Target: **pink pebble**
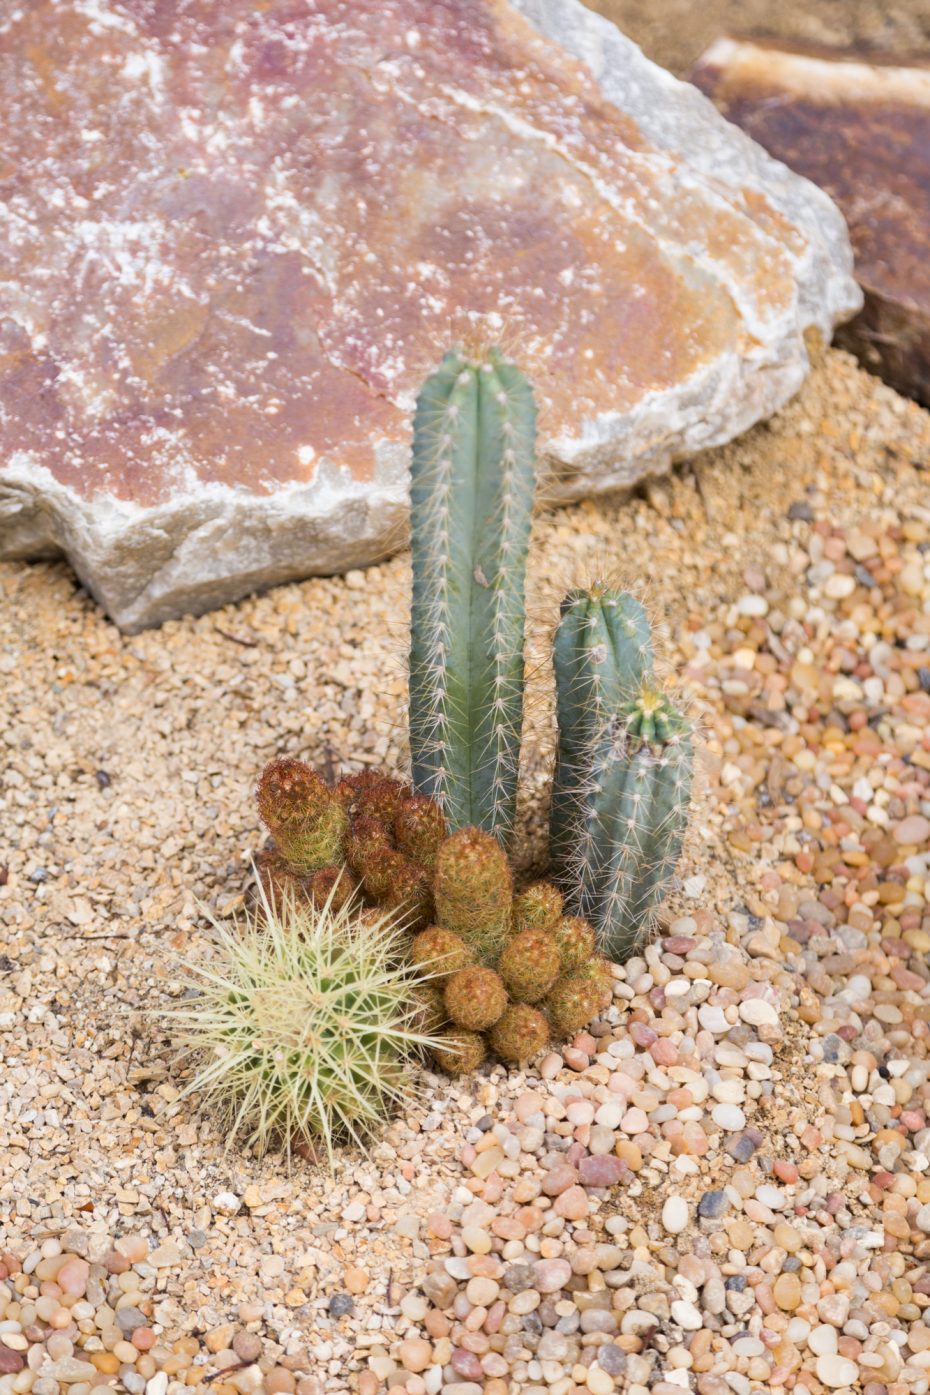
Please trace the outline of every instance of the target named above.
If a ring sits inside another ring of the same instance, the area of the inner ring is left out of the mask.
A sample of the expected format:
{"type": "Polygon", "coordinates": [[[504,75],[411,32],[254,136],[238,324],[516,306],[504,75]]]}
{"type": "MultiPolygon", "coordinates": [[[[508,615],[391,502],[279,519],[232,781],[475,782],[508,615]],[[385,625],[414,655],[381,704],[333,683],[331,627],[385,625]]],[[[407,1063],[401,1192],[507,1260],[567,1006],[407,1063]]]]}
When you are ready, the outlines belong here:
{"type": "Polygon", "coordinates": [[[589,1200],[584,1188],[578,1185],[574,1185],[557,1197],[553,1207],[555,1214],[565,1219],[574,1220],[579,1220],[587,1216],[589,1208],[589,1200]]]}
{"type": "Polygon", "coordinates": [[[783,1159],[776,1159],[773,1164],[773,1172],[778,1179],[788,1184],[792,1184],[798,1181],[799,1174],[797,1166],[793,1163],[783,1159]]]}
{"type": "Polygon", "coordinates": [[[629,1031],[630,1036],[636,1045],[643,1047],[650,1047],[657,1039],[657,1035],[655,1031],[643,1023],[635,1022],[630,1025],[629,1031]]]}
{"type": "Polygon", "coordinates": [[[578,1072],[586,1070],[589,1064],[589,1057],[587,1053],[573,1046],[563,1048],[562,1057],[564,1062],[569,1068],[578,1072]]]}
{"type": "Polygon", "coordinates": [[[648,1127],[648,1118],[644,1111],[636,1106],[627,1111],[622,1120],[620,1126],[625,1133],[633,1135],[646,1131],[648,1127]]]}
{"type": "Polygon", "coordinates": [[[78,1257],[71,1257],[57,1270],[56,1281],[64,1294],[76,1297],[81,1297],[85,1294],[89,1276],[89,1264],[85,1260],[78,1257]]]}
{"type": "Polygon", "coordinates": [[[649,1052],[656,1064],[669,1066],[677,1064],[679,1054],[677,1049],[667,1038],[660,1038],[649,1047],[649,1052]]]}

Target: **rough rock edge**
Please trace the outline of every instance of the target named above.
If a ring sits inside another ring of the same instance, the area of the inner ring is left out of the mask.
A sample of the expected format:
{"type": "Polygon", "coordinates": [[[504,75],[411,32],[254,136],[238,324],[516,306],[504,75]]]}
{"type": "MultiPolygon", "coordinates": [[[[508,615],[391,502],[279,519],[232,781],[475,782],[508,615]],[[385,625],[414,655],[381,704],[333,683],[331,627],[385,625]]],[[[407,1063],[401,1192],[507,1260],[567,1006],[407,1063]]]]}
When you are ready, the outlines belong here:
{"type": "MultiPolygon", "coordinates": [[[[728,196],[743,185],[759,189],[809,236],[806,256],[796,261],[798,300],[796,318],[769,347],[719,359],[697,378],[645,400],[630,414],[606,413],[580,424],[578,435],[546,443],[542,449],[557,481],[555,494],[566,500],[631,484],[699,450],[724,442],[779,408],[799,387],[809,367],[803,334],[811,326],[828,339],[835,325],[859,310],[862,296],[852,278],[852,253],[841,214],[826,194],[773,158],[718,113],[706,97],[652,63],[616,27],[575,0],[511,0],[535,29],[589,66],[605,97],[633,115],[647,138],[672,155],[688,147],[688,163],[728,196]]],[[[0,559],[37,559],[65,554],[86,587],[121,628],[130,633],[185,613],[199,613],[282,582],[373,563],[403,544],[408,489],[405,449],[389,442],[379,450],[374,479],[361,485],[342,470],[322,465],[311,485],[288,485],[265,497],[214,484],[151,509],[106,496],[87,502],[62,485],[33,456],[21,452],[5,467],[0,487],[0,559]],[[153,572],[152,553],[163,560],[153,572]]]]}

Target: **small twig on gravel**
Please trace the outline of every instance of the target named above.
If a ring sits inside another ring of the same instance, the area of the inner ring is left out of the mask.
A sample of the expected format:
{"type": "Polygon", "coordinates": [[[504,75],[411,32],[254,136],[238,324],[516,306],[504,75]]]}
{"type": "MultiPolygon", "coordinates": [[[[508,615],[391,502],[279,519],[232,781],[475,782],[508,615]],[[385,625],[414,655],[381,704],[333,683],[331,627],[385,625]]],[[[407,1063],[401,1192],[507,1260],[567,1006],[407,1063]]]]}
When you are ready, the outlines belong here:
{"type": "Polygon", "coordinates": [[[225,1376],[233,1372],[243,1370],[257,1363],[254,1361],[241,1361],[234,1365],[223,1368],[205,1377],[203,1383],[208,1384],[225,1376]]]}
{"type": "Polygon", "coordinates": [[[214,627],[218,634],[234,643],[244,647],[258,647],[258,641],[246,639],[237,636],[224,630],[218,626],[214,627]]]}
{"type": "Polygon", "coordinates": [[[391,1297],[393,1282],[393,1268],[389,1269],[386,1288],[386,1300],[389,1307],[391,1304],[391,1297]]]}

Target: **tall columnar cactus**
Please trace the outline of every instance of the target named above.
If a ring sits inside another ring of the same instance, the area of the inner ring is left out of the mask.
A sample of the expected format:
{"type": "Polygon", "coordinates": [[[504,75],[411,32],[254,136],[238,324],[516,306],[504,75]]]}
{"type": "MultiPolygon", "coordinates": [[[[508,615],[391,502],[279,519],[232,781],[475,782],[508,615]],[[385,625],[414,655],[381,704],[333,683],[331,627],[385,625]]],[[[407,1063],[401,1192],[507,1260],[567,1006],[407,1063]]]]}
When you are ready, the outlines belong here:
{"type": "Polygon", "coordinates": [[[451,830],[472,824],[506,838],[514,821],[524,688],[524,585],[534,491],[535,408],[531,387],[518,369],[493,348],[477,358],[450,352],[419,394],[414,429],[411,499],[413,586],[410,664],[410,735],[415,789],[440,803],[451,830]]]}
{"type": "Polygon", "coordinates": [[[587,765],[586,784],[577,813],[572,850],[571,875],[573,908],[595,926],[603,951],[619,962],[631,955],[671,876],[680,855],[690,801],[692,777],[692,743],[689,723],[648,676],[634,697],[626,701],[595,738],[587,765]]]}
{"type": "Polygon", "coordinates": [[[644,675],[651,671],[654,656],[649,621],[641,603],[627,593],[599,582],[589,589],[574,589],[563,599],[553,652],[557,696],[558,746],[550,819],[550,855],[555,878],[566,883],[571,876],[579,800],[586,783],[593,744],[609,720],[635,694],[644,675]]]}

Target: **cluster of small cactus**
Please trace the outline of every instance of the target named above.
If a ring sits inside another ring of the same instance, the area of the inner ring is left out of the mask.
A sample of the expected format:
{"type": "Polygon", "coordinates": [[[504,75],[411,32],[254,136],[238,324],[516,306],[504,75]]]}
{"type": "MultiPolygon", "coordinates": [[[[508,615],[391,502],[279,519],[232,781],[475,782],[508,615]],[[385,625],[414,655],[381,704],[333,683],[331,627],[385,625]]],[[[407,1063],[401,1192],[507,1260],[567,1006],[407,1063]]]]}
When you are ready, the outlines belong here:
{"type": "MultiPolygon", "coordinates": [[[[439,803],[452,832],[474,824],[506,843],[512,832],[516,800],[524,678],[524,581],[535,484],[533,395],[527,382],[497,349],[473,355],[451,352],[420,392],[415,423],[412,466],[411,525],[413,579],[409,718],[414,788],[439,803]]],[[[644,608],[632,595],[605,584],[571,590],[563,601],[553,654],[557,695],[558,745],[550,824],[551,873],[572,911],[592,921],[601,948],[614,958],[628,958],[647,925],[678,861],[690,798],[692,752],[689,726],[654,678],[652,631],[644,608]]],[[[501,931],[489,898],[484,950],[500,942],[501,931]]]]}
{"type": "Polygon", "coordinates": [[[343,779],[331,787],[304,763],[286,757],[269,763],[262,775],[257,792],[259,811],[275,842],[258,859],[263,901],[269,908],[295,897],[314,907],[325,893],[329,904],[345,908],[354,896],[357,914],[366,906],[399,919],[407,928],[406,958],[422,980],[416,996],[421,1029],[435,1036],[434,1058],[445,1070],[470,1070],[491,1051],[508,1062],[525,1062],[552,1040],[562,1040],[585,1026],[610,999],[610,971],[597,954],[594,930],[583,918],[563,915],[563,896],[552,883],[538,881],[514,896],[513,873],[506,853],[493,835],[471,824],[449,834],[438,804],[387,775],[372,771],[343,779]],[[309,802],[302,818],[298,818],[294,790],[304,789],[309,802]],[[294,827],[300,830],[299,840],[288,841],[294,827]]]}

